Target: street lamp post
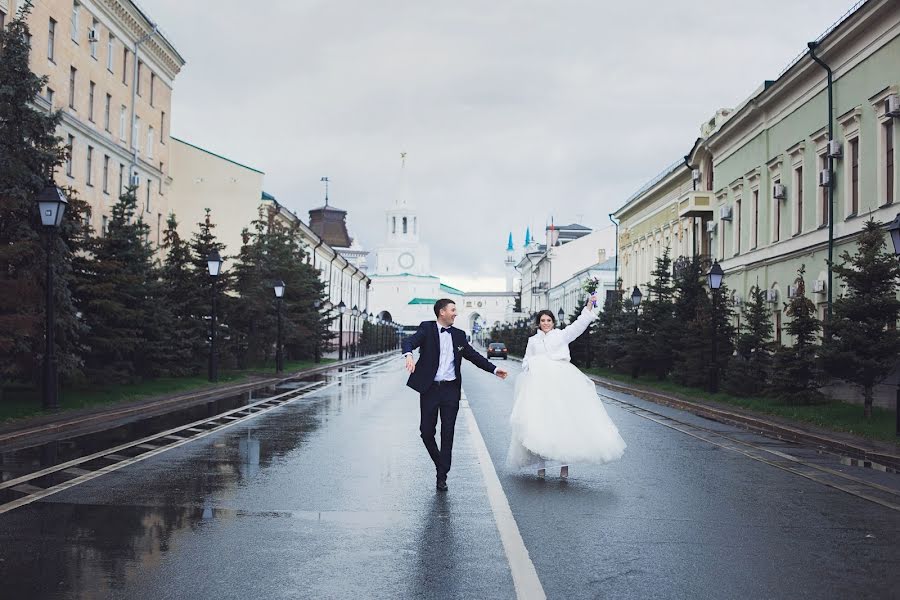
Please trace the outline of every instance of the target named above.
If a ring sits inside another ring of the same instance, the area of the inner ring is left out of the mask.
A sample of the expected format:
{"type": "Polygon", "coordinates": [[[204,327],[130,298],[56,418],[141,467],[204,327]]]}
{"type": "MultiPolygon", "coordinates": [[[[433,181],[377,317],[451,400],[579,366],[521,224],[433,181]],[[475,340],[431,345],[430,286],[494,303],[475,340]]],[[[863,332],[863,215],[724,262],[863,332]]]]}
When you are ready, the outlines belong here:
{"type": "Polygon", "coordinates": [[[346,306],[343,301],[340,301],[337,308],[339,315],[339,351],[338,360],[343,360],[344,355],[343,334],[343,317],[346,310],[346,306]]]}
{"type": "MultiPolygon", "coordinates": [[[[898,213],[895,219],[889,224],[887,228],[891,237],[895,255],[900,257],[900,213],[898,213]]],[[[895,435],[900,438],[900,377],[898,377],[895,401],[896,414],[895,435]]]]}
{"type": "Polygon", "coordinates": [[[277,330],[276,353],[276,373],[282,373],[284,369],[284,361],[282,335],[282,310],[283,298],[285,291],[285,285],[283,281],[279,280],[273,285],[277,306],[277,330]]]}
{"type": "MultiPolygon", "coordinates": [[[[636,338],[638,331],[638,311],[642,298],[642,294],[637,286],[634,286],[631,296],[631,300],[634,311],[634,333],[636,338]]],[[[632,357],[632,378],[637,378],[638,374],[638,362],[636,357],[632,357]]]]}
{"type": "Polygon", "coordinates": [[[561,323],[564,321],[565,317],[565,313],[562,307],[561,307],[558,312],[557,314],[559,322],[561,323]]]}
{"type": "Polygon", "coordinates": [[[222,262],[223,262],[217,249],[214,249],[207,257],[208,272],[211,278],[211,317],[210,348],[208,374],[208,378],[210,382],[217,382],[218,378],[218,357],[216,344],[217,330],[217,290],[216,283],[220,273],[222,262]]]}
{"type": "Polygon", "coordinates": [[[717,315],[719,290],[722,284],[724,277],[724,272],[718,262],[715,260],[707,275],[708,281],[712,296],[712,368],[711,366],[709,389],[710,393],[716,393],[718,389],[717,332],[717,315]]]}
{"type": "Polygon", "coordinates": [[[46,324],[45,341],[46,345],[43,368],[42,405],[44,410],[58,410],[58,381],[57,360],[55,351],[54,292],[53,288],[52,253],[56,230],[61,224],[67,204],[66,197],[60,188],[51,180],[38,195],[37,200],[41,220],[46,232],[46,324]]]}
{"type": "Polygon", "coordinates": [[[320,310],[322,306],[321,300],[316,300],[314,303],[314,307],[316,310],[317,319],[316,322],[316,335],[314,349],[314,360],[316,364],[320,363],[320,346],[321,340],[318,328],[320,321],[321,317],[320,310]]]}
{"type": "MultiPolygon", "coordinates": [[[[368,320],[368,313],[366,309],[363,309],[361,313],[360,326],[361,341],[360,344],[362,346],[362,341],[365,341],[366,345],[370,345],[371,343],[369,339],[362,340],[362,333],[368,320]]],[[[361,353],[364,357],[368,353],[366,347],[362,347],[361,349],[361,353]]]]}
{"type": "Polygon", "coordinates": [[[359,333],[356,329],[359,325],[359,308],[354,304],[350,312],[351,319],[350,324],[351,322],[350,328],[353,333],[352,337],[354,342],[350,346],[350,358],[356,358],[359,351],[359,333]]]}

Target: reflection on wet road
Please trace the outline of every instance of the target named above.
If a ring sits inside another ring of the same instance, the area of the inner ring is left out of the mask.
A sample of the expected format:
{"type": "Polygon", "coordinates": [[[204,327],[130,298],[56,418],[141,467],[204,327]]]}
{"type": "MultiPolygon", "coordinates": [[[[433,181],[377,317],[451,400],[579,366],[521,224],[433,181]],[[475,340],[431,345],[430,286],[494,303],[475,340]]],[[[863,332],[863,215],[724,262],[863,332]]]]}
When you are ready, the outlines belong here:
{"type": "MultiPolygon", "coordinates": [[[[435,493],[433,469],[418,437],[418,401],[397,361],[369,372],[347,375],[336,385],[0,516],[0,573],[3,598],[514,598],[516,593],[478,460],[477,441],[460,418],[448,494],[435,493]]],[[[630,446],[623,461],[600,467],[573,466],[570,480],[539,479],[504,469],[513,378],[505,382],[464,366],[466,394],[512,512],[548,598],[622,598],[891,597],[900,555],[900,519],[895,512],[664,426],[610,403],[607,408],[630,446]]],[[[37,449],[27,461],[42,462],[37,449]]]]}

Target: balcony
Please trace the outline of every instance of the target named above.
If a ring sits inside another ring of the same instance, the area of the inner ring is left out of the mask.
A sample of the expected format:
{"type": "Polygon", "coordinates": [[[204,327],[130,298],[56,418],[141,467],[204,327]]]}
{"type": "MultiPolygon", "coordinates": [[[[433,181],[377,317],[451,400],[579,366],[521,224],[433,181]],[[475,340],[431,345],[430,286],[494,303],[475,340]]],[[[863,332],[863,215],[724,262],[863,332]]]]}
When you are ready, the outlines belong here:
{"type": "Polygon", "coordinates": [[[678,214],[679,218],[697,217],[708,217],[712,218],[714,215],[714,203],[715,197],[713,192],[707,191],[688,191],[679,198],[678,205],[678,214]]]}

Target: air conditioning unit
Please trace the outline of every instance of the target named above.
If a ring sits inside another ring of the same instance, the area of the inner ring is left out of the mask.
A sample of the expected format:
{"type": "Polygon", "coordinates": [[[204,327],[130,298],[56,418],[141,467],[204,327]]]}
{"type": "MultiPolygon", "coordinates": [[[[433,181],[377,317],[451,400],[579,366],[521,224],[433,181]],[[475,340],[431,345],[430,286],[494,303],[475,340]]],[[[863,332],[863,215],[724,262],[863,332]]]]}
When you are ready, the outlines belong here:
{"type": "Polygon", "coordinates": [[[788,288],[788,298],[794,298],[798,297],[799,293],[799,286],[793,285],[789,285],[788,288]]]}
{"type": "Polygon", "coordinates": [[[900,117],[900,95],[889,95],[884,101],[884,108],[885,116],[895,118],[900,117]]]}
{"type": "Polygon", "coordinates": [[[840,158],[842,155],[842,148],[840,142],[837,140],[829,140],[827,150],[829,156],[832,158],[840,158]]]}
{"type": "Polygon", "coordinates": [[[717,227],[717,223],[713,221],[709,221],[706,225],[707,225],[706,229],[708,233],[713,233],[716,231],[717,227]]]}
{"type": "Polygon", "coordinates": [[[766,292],[766,301],[770,303],[776,303],[778,300],[778,293],[776,289],[767,289],[766,292]]]}
{"type": "Polygon", "coordinates": [[[130,176],[129,183],[130,187],[138,187],[140,184],[140,178],[139,174],[135,173],[130,176]]]}
{"type": "Polygon", "coordinates": [[[832,182],[831,171],[828,169],[824,169],[819,172],[819,187],[830,187],[832,182]]]}
{"type": "Polygon", "coordinates": [[[737,307],[741,307],[743,304],[743,300],[740,295],[735,295],[733,301],[734,299],[734,305],[737,307]]]}
{"type": "Polygon", "coordinates": [[[824,293],[826,290],[826,282],[823,280],[815,280],[813,283],[813,293],[824,293]]]}
{"type": "Polygon", "coordinates": [[[720,220],[727,221],[732,221],[732,206],[728,205],[720,207],[720,220]]]}
{"type": "Polygon", "coordinates": [[[701,171],[698,169],[693,169],[692,172],[692,181],[697,182],[701,180],[701,171]]]}
{"type": "Polygon", "coordinates": [[[99,35],[95,28],[94,30],[93,28],[88,31],[88,40],[90,43],[94,43],[99,41],[99,35]]]}
{"type": "Polygon", "coordinates": [[[786,187],[781,183],[773,185],[773,197],[778,200],[783,200],[787,198],[786,187]]]}

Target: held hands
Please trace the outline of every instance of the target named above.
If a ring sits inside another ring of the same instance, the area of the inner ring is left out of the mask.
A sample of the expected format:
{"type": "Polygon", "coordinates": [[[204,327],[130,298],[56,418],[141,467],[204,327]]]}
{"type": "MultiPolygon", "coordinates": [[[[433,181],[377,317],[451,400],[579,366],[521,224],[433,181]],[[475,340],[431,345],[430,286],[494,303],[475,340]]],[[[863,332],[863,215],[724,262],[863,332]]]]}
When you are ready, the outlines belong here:
{"type": "Polygon", "coordinates": [[[410,373],[414,373],[415,369],[415,363],[411,355],[407,355],[409,356],[406,356],[406,363],[405,367],[408,372],[410,373]]]}
{"type": "Polygon", "coordinates": [[[505,369],[497,367],[499,368],[495,369],[494,374],[498,377],[502,379],[506,379],[508,375],[508,373],[505,369]]]}
{"type": "Polygon", "coordinates": [[[596,306],[597,298],[597,297],[596,293],[594,293],[589,296],[587,303],[585,307],[586,309],[590,310],[596,306]]]}

